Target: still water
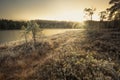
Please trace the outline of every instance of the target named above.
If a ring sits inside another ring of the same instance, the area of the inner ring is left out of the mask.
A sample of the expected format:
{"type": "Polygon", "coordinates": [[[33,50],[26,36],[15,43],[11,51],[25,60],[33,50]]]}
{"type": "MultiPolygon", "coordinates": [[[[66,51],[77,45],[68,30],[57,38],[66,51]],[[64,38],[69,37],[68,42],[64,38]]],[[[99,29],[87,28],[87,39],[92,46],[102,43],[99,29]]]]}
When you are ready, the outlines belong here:
{"type": "MultiPolygon", "coordinates": [[[[4,31],[0,31],[0,44],[1,44],[13,41],[22,40],[23,38],[23,31],[19,30],[6,30],[4,31]]],[[[50,36],[61,33],[72,30],[77,30],[75,29],[45,29],[41,32],[46,36],[50,36]]]]}

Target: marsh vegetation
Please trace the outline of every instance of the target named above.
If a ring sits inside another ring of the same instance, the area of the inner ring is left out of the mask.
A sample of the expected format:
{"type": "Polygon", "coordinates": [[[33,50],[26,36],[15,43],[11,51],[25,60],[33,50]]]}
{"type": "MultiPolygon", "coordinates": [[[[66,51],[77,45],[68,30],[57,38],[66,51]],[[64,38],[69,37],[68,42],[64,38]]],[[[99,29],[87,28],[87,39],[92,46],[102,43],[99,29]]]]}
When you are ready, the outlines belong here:
{"type": "Polygon", "coordinates": [[[25,47],[25,43],[20,44],[15,46],[16,45],[8,46],[1,46],[0,49],[1,54],[0,55],[1,67],[0,74],[0,78],[3,80],[10,80],[10,79],[14,80],[18,79],[31,80],[35,79],[40,80],[70,80],[68,79],[77,80],[82,80],[80,79],[87,80],[91,80],[95,79],[95,80],[99,79],[106,80],[119,80],[120,76],[120,66],[119,62],[120,60],[120,56],[119,51],[120,53],[120,46],[117,44],[120,44],[120,40],[119,42],[120,37],[120,33],[112,30],[113,29],[103,29],[105,28],[99,29],[91,29],[86,27],[86,29],[82,31],[81,30],[71,31],[51,36],[44,38],[44,40],[37,40],[35,47],[36,47],[36,51],[32,50],[32,45],[31,41],[28,42],[27,47],[25,47]]]}
{"type": "Polygon", "coordinates": [[[38,20],[34,20],[23,22],[7,20],[0,20],[0,29],[2,30],[6,30],[23,29],[22,33],[23,35],[24,40],[23,41],[13,42],[14,43],[0,45],[0,80],[120,80],[120,0],[110,0],[110,3],[108,3],[112,6],[106,10],[99,13],[100,19],[100,21],[94,21],[93,18],[94,13],[96,9],[94,8],[86,8],[83,10],[87,13],[85,14],[91,19],[82,23],[77,22],[57,21],[50,21],[38,20]],[[54,32],[50,31],[43,30],[48,28],[51,29],[54,29],[54,32]],[[64,31],[59,30],[61,31],[55,29],[62,29],[60,28],[64,29],[64,31]],[[43,34],[47,32],[47,36],[43,35],[43,34]],[[31,38],[28,38],[30,34],[31,38]]]}

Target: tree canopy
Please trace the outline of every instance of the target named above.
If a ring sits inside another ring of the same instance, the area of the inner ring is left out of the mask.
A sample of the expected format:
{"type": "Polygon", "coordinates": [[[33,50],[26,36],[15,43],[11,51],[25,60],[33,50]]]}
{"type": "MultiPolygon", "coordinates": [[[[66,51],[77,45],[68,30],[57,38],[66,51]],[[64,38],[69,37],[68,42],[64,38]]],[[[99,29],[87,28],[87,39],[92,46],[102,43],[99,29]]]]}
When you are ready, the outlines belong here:
{"type": "Polygon", "coordinates": [[[109,15],[110,19],[113,19],[120,20],[120,0],[110,0],[109,4],[112,5],[110,8],[107,9],[110,11],[110,17],[109,15]]]}
{"type": "Polygon", "coordinates": [[[93,8],[85,8],[84,10],[86,13],[86,15],[90,16],[90,20],[92,21],[92,17],[94,13],[94,11],[97,9],[93,8]]]}

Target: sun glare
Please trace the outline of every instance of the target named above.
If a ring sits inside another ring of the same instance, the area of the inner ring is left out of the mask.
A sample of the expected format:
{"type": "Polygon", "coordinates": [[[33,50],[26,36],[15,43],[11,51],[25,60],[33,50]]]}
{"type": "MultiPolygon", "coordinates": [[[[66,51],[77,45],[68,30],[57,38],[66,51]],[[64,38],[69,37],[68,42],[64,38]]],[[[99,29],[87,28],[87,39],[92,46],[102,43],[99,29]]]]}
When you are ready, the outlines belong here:
{"type": "Polygon", "coordinates": [[[78,13],[72,12],[66,12],[64,13],[58,14],[50,16],[47,16],[39,19],[43,19],[52,20],[65,21],[76,21],[81,22],[85,20],[84,18],[84,14],[79,12],[78,13]]]}
{"type": "MultiPolygon", "coordinates": [[[[64,21],[73,21],[82,22],[86,20],[89,20],[91,18],[89,16],[87,17],[86,18],[84,12],[80,12],[76,13],[72,12],[74,13],[68,12],[67,12],[63,14],[59,14],[51,16],[41,18],[39,19],[43,19],[47,20],[45,19],[50,20],[64,21]]],[[[93,20],[97,20],[98,21],[99,20],[99,16],[96,14],[94,15],[93,16],[93,20]]]]}

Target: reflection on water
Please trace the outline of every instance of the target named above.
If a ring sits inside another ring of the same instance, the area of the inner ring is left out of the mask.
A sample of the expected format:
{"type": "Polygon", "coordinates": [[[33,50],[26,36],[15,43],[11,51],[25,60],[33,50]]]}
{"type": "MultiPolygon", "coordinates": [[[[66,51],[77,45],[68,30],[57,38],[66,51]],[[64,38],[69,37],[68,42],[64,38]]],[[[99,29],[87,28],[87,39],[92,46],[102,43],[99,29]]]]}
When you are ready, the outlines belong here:
{"type": "Polygon", "coordinates": [[[10,42],[11,41],[20,40],[22,37],[22,31],[18,30],[6,30],[4,31],[0,31],[0,43],[10,42]]]}
{"type": "MultiPolygon", "coordinates": [[[[12,41],[21,40],[23,39],[23,32],[20,30],[8,30],[4,31],[0,31],[0,44],[3,43],[4,43],[12,41]]],[[[75,29],[44,29],[43,32],[44,35],[47,36],[51,36],[52,35],[61,33],[72,30],[77,30],[75,29]]]]}

